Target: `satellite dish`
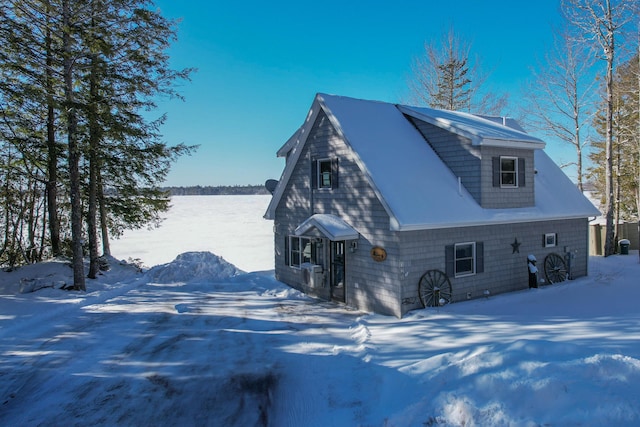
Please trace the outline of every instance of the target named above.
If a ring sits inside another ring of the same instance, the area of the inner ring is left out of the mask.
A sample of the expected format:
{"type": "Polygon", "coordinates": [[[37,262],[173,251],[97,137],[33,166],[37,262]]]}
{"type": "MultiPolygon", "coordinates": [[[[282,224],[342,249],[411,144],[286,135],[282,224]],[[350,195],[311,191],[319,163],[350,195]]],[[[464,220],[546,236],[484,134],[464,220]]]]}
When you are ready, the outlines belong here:
{"type": "Polygon", "coordinates": [[[279,182],[277,181],[279,180],[272,179],[268,179],[265,183],[265,188],[273,195],[274,192],[279,182]]]}

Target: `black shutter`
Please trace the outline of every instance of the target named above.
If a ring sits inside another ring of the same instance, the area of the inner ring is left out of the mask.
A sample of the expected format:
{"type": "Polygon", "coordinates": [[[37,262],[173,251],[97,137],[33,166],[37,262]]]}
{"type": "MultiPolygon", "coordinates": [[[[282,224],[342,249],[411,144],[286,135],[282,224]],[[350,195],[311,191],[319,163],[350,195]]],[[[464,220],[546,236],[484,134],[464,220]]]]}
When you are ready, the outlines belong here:
{"type": "Polygon", "coordinates": [[[450,277],[455,277],[455,255],[454,257],[455,245],[449,245],[445,247],[445,264],[446,274],[450,277]]]}
{"type": "Polygon", "coordinates": [[[317,179],[318,175],[317,166],[318,168],[317,160],[313,158],[311,158],[311,188],[314,189],[318,188],[318,184],[317,179]]]}
{"type": "Polygon", "coordinates": [[[332,179],[331,184],[332,182],[332,188],[335,189],[339,187],[339,165],[338,158],[334,158],[336,159],[332,159],[331,165],[332,179]]]}
{"type": "Polygon", "coordinates": [[[285,265],[289,266],[290,264],[289,256],[290,258],[289,249],[289,236],[287,235],[283,238],[285,238],[284,251],[285,265]]]}
{"type": "Polygon", "coordinates": [[[518,158],[518,186],[521,187],[525,187],[526,185],[526,181],[525,176],[526,178],[525,159],[523,158],[518,158]]]}
{"type": "Polygon", "coordinates": [[[492,159],[493,181],[493,186],[496,187],[500,187],[501,178],[500,175],[500,158],[498,157],[493,157],[492,159]]]}
{"type": "Polygon", "coordinates": [[[546,247],[546,234],[543,234],[542,237],[542,247],[546,247]]]}
{"type": "Polygon", "coordinates": [[[476,242],[476,273],[483,273],[484,271],[484,247],[483,242],[476,242]]]}

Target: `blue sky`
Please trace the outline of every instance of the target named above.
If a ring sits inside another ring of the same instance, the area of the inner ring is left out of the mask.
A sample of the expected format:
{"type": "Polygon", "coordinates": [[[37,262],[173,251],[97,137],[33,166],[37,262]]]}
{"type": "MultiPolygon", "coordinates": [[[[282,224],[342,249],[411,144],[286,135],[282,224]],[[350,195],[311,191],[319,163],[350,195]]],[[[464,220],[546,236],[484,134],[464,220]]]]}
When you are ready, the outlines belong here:
{"type": "MultiPolygon", "coordinates": [[[[472,54],[480,58],[484,69],[492,74],[487,84],[493,91],[509,93],[514,116],[522,85],[530,76],[530,69],[551,43],[551,28],[560,22],[559,0],[539,0],[534,2],[458,0],[440,1],[369,1],[327,0],[320,2],[290,1],[259,1],[157,0],[156,4],[167,18],[181,18],[178,36],[169,53],[173,68],[195,67],[199,70],[179,88],[186,101],[162,100],[157,113],[167,113],[168,119],[162,130],[167,143],[200,144],[200,149],[190,157],[182,157],[174,166],[165,184],[178,186],[262,184],[268,178],[279,178],[285,163],[274,154],[302,123],[316,93],[320,92],[390,102],[404,102],[409,94],[407,83],[414,58],[422,54],[424,43],[439,39],[452,25],[461,37],[472,44],[472,54]]],[[[547,152],[559,163],[571,159],[571,154],[562,143],[548,141],[547,152]]]]}

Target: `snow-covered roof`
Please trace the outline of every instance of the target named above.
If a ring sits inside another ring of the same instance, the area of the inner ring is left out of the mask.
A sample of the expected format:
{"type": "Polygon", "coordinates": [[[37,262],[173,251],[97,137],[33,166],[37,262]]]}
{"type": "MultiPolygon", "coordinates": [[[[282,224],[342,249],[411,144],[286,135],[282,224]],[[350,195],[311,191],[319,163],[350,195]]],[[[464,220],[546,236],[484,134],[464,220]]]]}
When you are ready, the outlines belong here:
{"type": "Polygon", "coordinates": [[[337,216],[329,214],[314,214],[298,226],[294,232],[296,236],[304,235],[311,229],[317,229],[326,237],[333,241],[348,240],[354,240],[359,238],[359,234],[353,227],[337,216]]]}
{"type": "Polygon", "coordinates": [[[486,145],[502,147],[531,148],[544,148],[545,143],[541,140],[524,132],[514,120],[509,119],[481,116],[463,112],[440,110],[424,107],[397,106],[403,113],[470,139],[474,145],[486,145]],[[500,119],[503,123],[497,123],[496,119],[500,119]]]}
{"type": "Polygon", "coordinates": [[[353,151],[355,160],[390,217],[390,230],[412,230],[577,218],[595,216],[600,213],[581,193],[563,172],[543,151],[544,144],[541,140],[516,130],[470,114],[402,106],[388,103],[322,94],[318,94],[304,124],[295,135],[295,142],[288,141],[290,157],[265,217],[273,220],[277,206],[319,111],[323,110],[337,131],[353,151]],[[535,148],[535,207],[507,209],[485,209],[478,204],[417,130],[403,114],[412,115],[440,127],[471,138],[475,144],[521,146],[535,148]]]}
{"type": "Polygon", "coordinates": [[[296,131],[278,151],[277,154],[278,157],[286,157],[287,153],[297,144],[300,137],[301,133],[303,130],[302,126],[301,128],[297,129],[296,131]]]}
{"type": "Polygon", "coordinates": [[[514,129],[524,133],[526,132],[520,125],[516,120],[510,117],[484,115],[478,114],[477,116],[494,122],[514,129]]]}

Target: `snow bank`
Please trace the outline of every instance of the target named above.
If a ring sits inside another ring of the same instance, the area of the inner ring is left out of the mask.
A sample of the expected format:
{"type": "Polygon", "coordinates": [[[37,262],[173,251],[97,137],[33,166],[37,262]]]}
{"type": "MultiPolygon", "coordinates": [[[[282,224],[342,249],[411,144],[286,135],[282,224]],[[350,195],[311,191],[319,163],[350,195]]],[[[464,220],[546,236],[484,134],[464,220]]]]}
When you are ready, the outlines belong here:
{"type": "Polygon", "coordinates": [[[146,277],[150,282],[161,283],[180,283],[205,280],[212,281],[219,281],[228,279],[243,272],[217,255],[207,252],[188,252],[178,255],[173,262],[153,267],[146,273],[146,277]]]}
{"type": "MultiPolygon", "coordinates": [[[[13,270],[0,272],[0,294],[8,295],[25,294],[40,291],[53,290],[57,291],[64,288],[69,288],[73,283],[73,272],[71,262],[67,259],[61,257],[37,263],[14,268],[13,270]]],[[[92,292],[104,288],[104,282],[114,283],[123,280],[129,280],[139,271],[137,266],[111,257],[107,257],[109,271],[100,271],[97,280],[86,279],[87,292],[92,292]]],[[[88,263],[85,261],[85,268],[88,272],[88,263]]]]}
{"type": "Polygon", "coordinates": [[[56,259],[48,262],[35,265],[28,265],[16,268],[10,271],[5,271],[0,274],[0,293],[5,294],[28,293],[48,288],[58,289],[69,283],[70,274],[72,273],[71,267],[68,261],[60,259],[56,259]]]}

